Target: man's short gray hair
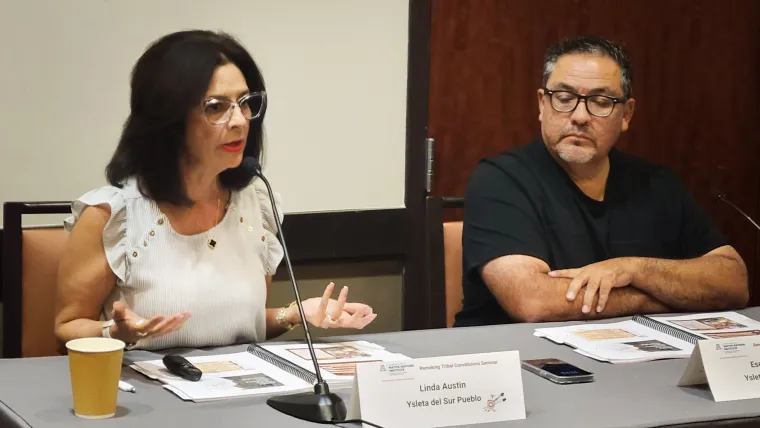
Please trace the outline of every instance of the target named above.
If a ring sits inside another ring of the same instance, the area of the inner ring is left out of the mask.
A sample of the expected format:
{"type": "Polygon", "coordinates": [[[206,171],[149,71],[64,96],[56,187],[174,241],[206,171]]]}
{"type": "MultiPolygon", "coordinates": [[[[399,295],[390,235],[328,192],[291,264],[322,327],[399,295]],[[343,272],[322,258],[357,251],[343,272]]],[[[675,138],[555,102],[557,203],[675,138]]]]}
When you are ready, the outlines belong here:
{"type": "Polygon", "coordinates": [[[569,54],[587,54],[605,56],[613,59],[620,68],[621,72],[621,85],[625,99],[631,98],[632,92],[632,66],[630,60],[624,50],[621,46],[609,40],[593,36],[582,36],[574,38],[565,39],[550,47],[546,52],[544,57],[543,76],[543,86],[545,87],[551,74],[554,70],[556,63],[561,56],[569,54]]]}

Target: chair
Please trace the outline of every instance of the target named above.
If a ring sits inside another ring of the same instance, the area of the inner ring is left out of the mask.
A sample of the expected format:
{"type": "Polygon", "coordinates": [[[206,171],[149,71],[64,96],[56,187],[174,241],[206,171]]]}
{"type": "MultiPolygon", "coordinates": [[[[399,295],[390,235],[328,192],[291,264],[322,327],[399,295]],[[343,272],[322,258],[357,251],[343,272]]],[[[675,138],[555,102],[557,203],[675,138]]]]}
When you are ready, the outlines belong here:
{"type": "Polygon", "coordinates": [[[431,297],[432,315],[432,324],[434,328],[452,327],[456,313],[461,309],[463,296],[462,289],[462,231],[463,223],[459,221],[444,221],[444,209],[464,208],[464,198],[431,196],[426,199],[427,246],[428,250],[427,259],[429,283],[429,292],[431,297]]]}
{"type": "Polygon", "coordinates": [[[22,216],[30,214],[70,214],[70,204],[65,202],[5,202],[4,209],[2,251],[3,340],[3,358],[33,357],[59,355],[59,348],[54,334],[55,294],[58,261],[66,243],[67,235],[62,226],[46,226],[22,227],[22,216]]]}

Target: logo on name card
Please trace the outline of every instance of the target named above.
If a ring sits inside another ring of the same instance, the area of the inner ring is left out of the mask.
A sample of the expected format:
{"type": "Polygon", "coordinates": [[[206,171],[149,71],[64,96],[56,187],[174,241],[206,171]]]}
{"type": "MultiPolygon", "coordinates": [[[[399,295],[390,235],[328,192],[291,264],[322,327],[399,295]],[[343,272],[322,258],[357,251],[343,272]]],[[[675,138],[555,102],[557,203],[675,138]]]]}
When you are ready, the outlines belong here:
{"type": "Polygon", "coordinates": [[[496,406],[501,403],[506,401],[505,395],[502,391],[502,393],[498,395],[491,395],[491,399],[487,400],[486,406],[483,408],[484,412],[496,412],[496,406]]]}
{"type": "Polygon", "coordinates": [[[388,364],[381,364],[379,371],[382,372],[387,372],[391,376],[407,375],[408,370],[416,366],[412,363],[390,363],[388,364]]]}
{"type": "Polygon", "coordinates": [[[716,344],[716,350],[721,350],[721,346],[720,344],[716,344]]]}

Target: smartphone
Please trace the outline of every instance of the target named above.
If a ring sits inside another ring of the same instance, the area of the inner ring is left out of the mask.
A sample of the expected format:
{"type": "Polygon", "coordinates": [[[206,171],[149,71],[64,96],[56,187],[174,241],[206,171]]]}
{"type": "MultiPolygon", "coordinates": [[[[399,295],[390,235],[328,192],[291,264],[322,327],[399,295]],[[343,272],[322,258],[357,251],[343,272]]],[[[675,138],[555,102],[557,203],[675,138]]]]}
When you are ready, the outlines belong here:
{"type": "Polygon", "coordinates": [[[522,367],[527,370],[558,384],[568,384],[594,382],[593,373],[584,370],[558,359],[552,358],[547,359],[542,359],[526,360],[522,361],[522,367]]]}

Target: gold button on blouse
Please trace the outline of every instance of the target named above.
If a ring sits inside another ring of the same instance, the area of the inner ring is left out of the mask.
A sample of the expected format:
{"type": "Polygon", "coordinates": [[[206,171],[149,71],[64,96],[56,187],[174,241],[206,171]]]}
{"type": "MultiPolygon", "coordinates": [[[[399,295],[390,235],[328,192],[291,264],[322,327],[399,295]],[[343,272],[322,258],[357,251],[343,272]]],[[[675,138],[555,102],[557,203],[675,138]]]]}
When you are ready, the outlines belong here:
{"type": "Polygon", "coordinates": [[[163,225],[164,221],[164,219],[162,218],[160,218],[157,223],[159,224],[157,225],[163,225]]]}
{"type": "Polygon", "coordinates": [[[261,241],[264,242],[265,240],[265,236],[262,235],[261,237],[261,241]]]}
{"type": "Polygon", "coordinates": [[[149,235],[151,236],[155,236],[155,231],[150,231],[149,235]]]}
{"type": "Polygon", "coordinates": [[[132,253],[133,258],[134,257],[138,257],[136,256],[138,255],[136,251],[132,253]]]}

